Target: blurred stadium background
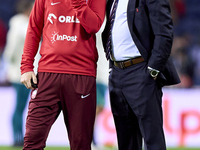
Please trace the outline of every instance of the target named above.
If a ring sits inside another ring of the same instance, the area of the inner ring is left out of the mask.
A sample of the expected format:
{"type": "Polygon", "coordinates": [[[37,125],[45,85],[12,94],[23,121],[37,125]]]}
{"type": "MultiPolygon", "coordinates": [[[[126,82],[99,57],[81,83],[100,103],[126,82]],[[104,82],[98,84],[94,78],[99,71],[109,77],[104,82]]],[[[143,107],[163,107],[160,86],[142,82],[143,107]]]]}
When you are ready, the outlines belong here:
{"type": "MultiPolygon", "coordinates": [[[[175,65],[181,78],[182,83],[176,86],[168,87],[164,87],[163,98],[163,104],[164,126],[168,150],[200,150],[200,0],[170,0],[171,8],[174,24],[174,41],[172,49],[172,56],[175,65]]],[[[16,14],[15,7],[18,1],[19,0],[0,0],[0,121],[0,150],[19,150],[20,148],[12,148],[13,140],[11,120],[15,105],[15,96],[16,94],[6,77],[6,65],[3,60],[2,55],[6,41],[6,34],[9,28],[8,22],[13,15],[16,14]]],[[[116,135],[108,99],[108,94],[105,96],[106,102],[104,109],[96,119],[95,134],[96,143],[104,150],[112,150],[116,149],[116,135]]],[[[47,147],[45,150],[65,150],[69,144],[66,132],[61,114],[51,130],[47,142],[47,147]],[[50,147],[55,146],[57,147],[50,147]]],[[[104,56],[102,47],[99,47],[100,58],[98,59],[102,60],[104,56]]],[[[24,114],[24,122],[26,117],[27,105],[24,114]]],[[[97,45],[100,46],[100,41],[98,37],[97,45]]],[[[107,66],[99,66],[102,68],[107,68],[107,66]]]]}

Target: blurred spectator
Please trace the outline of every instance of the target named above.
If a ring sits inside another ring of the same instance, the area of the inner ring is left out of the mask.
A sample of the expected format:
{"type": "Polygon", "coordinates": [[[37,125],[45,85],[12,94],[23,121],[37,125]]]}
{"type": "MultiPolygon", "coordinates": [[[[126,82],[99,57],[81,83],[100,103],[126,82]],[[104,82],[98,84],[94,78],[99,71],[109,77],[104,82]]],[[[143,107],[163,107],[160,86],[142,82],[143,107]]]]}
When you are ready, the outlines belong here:
{"type": "Polygon", "coordinates": [[[171,10],[174,23],[174,41],[172,51],[173,59],[177,69],[179,72],[181,79],[182,83],[177,86],[179,87],[183,87],[187,88],[191,87],[198,86],[200,85],[200,1],[198,0],[170,0],[171,7],[172,11],[171,10]]]}
{"type": "Polygon", "coordinates": [[[25,38],[26,32],[28,25],[29,15],[31,11],[32,7],[34,3],[34,0],[20,0],[18,3],[16,8],[18,13],[11,18],[9,24],[9,29],[7,35],[7,41],[4,54],[3,53],[4,58],[8,65],[7,70],[7,76],[8,80],[16,90],[16,105],[12,120],[13,129],[14,145],[15,146],[22,146],[23,144],[23,128],[22,130],[23,122],[23,112],[25,108],[27,102],[28,96],[30,91],[22,84],[20,82],[21,75],[20,70],[21,55],[22,55],[25,38]]]}
{"type": "Polygon", "coordinates": [[[6,36],[7,30],[3,21],[0,19],[0,36],[1,34],[0,39],[0,56],[1,58],[6,42],[6,36]]]}
{"type": "Polygon", "coordinates": [[[184,0],[170,0],[170,1],[172,16],[174,24],[175,25],[183,18],[185,17],[186,9],[185,3],[184,0]]]}
{"type": "MultiPolygon", "coordinates": [[[[108,61],[106,59],[104,49],[102,45],[101,34],[105,26],[105,19],[104,22],[98,33],[96,35],[97,43],[96,41],[97,47],[99,58],[97,64],[97,77],[96,82],[97,100],[96,117],[103,111],[105,103],[106,92],[108,88],[108,75],[109,69],[108,61]]],[[[95,135],[93,138],[93,148],[94,150],[98,149],[98,143],[96,143],[95,139],[95,135]]]]}
{"type": "Polygon", "coordinates": [[[197,44],[196,44],[192,46],[191,47],[191,53],[190,51],[193,61],[195,62],[195,66],[193,66],[194,70],[194,74],[193,78],[194,86],[196,86],[200,87],[200,43],[199,43],[197,44]]]}
{"type": "Polygon", "coordinates": [[[4,81],[5,78],[4,73],[4,67],[5,69],[4,64],[2,58],[2,53],[3,53],[6,42],[6,37],[7,29],[4,23],[1,19],[0,17],[0,85],[5,85],[4,83],[5,79],[4,81]]]}
{"type": "Polygon", "coordinates": [[[191,35],[193,42],[195,42],[200,39],[199,35],[200,33],[200,1],[198,0],[172,0],[174,1],[175,9],[173,12],[177,12],[178,16],[178,21],[175,25],[175,35],[180,35],[187,34],[191,35]]]}
{"type": "Polygon", "coordinates": [[[180,17],[178,18],[181,18],[185,16],[186,7],[184,1],[185,0],[174,0],[174,2],[178,16],[180,17]]]}
{"type": "Polygon", "coordinates": [[[189,41],[191,41],[187,38],[190,38],[186,35],[178,37],[178,36],[174,38],[174,41],[172,49],[172,57],[174,61],[174,63],[178,73],[181,80],[181,82],[177,87],[185,88],[189,88],[193,86],[193,82],[194,68],[194,62],[191,56],[191,55],[188,54],[190,44],[189,41]]]}

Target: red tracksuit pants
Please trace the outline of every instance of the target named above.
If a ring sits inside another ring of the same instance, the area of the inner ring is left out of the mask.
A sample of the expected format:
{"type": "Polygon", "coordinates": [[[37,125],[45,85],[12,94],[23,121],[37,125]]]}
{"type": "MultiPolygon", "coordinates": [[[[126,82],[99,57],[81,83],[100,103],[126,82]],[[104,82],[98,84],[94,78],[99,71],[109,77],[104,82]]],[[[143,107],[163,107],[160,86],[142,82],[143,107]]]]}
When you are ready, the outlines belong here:
{"type": "Polygon", "coordinates": [[[68,133],[69,141],[71,150],[91,150],[91,143],[93,135],[93,129],[95,117],[96,105],[96,81],[95,77],[87,76],[66,74],[50,73],[38,73],[38,87],[37,92],[32,90],[31,95],[32,97],[29,103],[28,114],[26,122],[26,131],[24,139],[24,145],[23,150],[43,150],[45,146],[46,141],[50,128],[57,118],[61,111],[63,111],[64,119],[65,123],[68,133]]]}

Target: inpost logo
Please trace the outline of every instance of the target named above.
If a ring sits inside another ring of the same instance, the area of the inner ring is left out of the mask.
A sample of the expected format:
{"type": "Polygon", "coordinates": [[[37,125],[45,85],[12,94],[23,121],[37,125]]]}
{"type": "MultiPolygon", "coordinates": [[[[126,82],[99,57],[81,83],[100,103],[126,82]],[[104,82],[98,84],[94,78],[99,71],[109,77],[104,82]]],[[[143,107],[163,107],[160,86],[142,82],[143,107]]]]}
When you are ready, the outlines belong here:
{"type": "Polygon", "coordinates": [[[53,31],[55,32],[52,34],[51,41],[53,43],[57,41],[68,41],[77,42],[77,36],[76,35],[74,36],[70,36],[66,35],[62,34],[64,35],[59,35],[58,32],[53,31]]]}
{"type": "Polygon", "coordinates": [[[80,22],[77,17],[76,19],[75,16],[64,16],[62,15],[58,17],[54,14],[52,13],[51,12],[48,16],[48,18],[47,18],[51,24],[53,24],[55,20],[59,19],[57,20],[61,23],[80,23],[80,22]]]}

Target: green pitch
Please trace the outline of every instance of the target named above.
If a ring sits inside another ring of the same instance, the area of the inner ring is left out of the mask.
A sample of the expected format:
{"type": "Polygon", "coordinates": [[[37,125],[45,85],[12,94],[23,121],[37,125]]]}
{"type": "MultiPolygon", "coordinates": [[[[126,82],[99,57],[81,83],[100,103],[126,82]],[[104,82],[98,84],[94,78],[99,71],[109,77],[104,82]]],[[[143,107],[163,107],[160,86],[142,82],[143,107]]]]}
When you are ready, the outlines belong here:
{"type": "MultiPolygon", "coordinates": [[[[2,146],[0,146],[0,150],[22,150],[22,147],[16,147],[18,148],[14,147],[2,146]]],[[[47,147],[43,150],[70,150],[70,148],[66,147],[47,147]]]]}
{"type": "MultiPolygon", "coordinates": [[[[70,148],[66,147],[46,147],[45,150],[70,150],[70,148]]],[[[200,150],[200,148],[167,148],[167,150],[200,150]]],[[[23,149],[19,147],[19,148],[8,147],[4,146],[0,146],[0,150],[21,150],[23,149]]],[[[101,149],[104,150],[117,150],[114,148],[104,148],[106,149],[101,149]]]]}
{"type": "Polygon", "coordinates": [[[200,150],[200,148],[167,148],[167,150],[200,150]]]}

